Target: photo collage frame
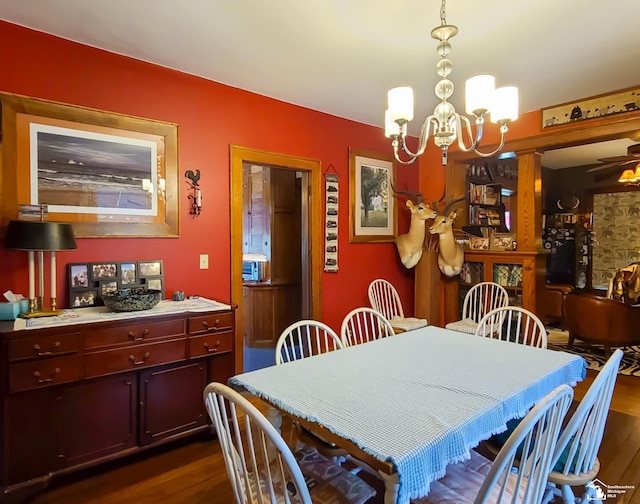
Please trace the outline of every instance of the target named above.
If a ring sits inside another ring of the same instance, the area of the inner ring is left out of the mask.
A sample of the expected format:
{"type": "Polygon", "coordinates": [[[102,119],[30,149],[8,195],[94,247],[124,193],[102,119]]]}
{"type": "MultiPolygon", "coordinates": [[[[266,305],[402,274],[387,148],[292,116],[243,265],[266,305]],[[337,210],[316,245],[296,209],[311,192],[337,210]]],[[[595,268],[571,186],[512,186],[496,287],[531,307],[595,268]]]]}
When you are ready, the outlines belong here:
{"type": "Polygon", "coordinates": [[[102,295],[114,293],[121,289],[141,287],[154,290],[160,290],[164,299],[164,269],[162,260],[145,260],[141,261],[107,261],[91,263],[73,263],[68,265],[69,275],[69,308],[78,308],[103,305],[102,295]]]}

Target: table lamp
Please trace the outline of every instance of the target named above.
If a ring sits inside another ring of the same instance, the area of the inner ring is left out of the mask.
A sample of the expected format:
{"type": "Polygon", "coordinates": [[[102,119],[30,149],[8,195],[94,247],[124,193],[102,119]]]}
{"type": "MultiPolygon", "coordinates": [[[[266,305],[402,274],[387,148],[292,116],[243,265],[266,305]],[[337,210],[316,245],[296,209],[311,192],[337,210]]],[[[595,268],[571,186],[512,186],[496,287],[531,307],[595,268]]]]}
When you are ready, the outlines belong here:
{"type": "Polygon", "coordinates": [[[56,293],[57,289],[56,274],[56,251],[63,250],[71,250],[77,248],[75,237],[71,224],[65,223],[43,221],[11,220],[8,225],[5,238],[4,247],[8,249],[28,251],[29,257],[29,313],[22,315],[27,318],[56,315],[60,312],[56,309],[56,293]],[[45,310],[44,303],[44,251],[50,252],[51,310],[45,310]],[[35,288],[35,252],[37,252],[38,262],[38,295],[36,303],[35,288]]]}

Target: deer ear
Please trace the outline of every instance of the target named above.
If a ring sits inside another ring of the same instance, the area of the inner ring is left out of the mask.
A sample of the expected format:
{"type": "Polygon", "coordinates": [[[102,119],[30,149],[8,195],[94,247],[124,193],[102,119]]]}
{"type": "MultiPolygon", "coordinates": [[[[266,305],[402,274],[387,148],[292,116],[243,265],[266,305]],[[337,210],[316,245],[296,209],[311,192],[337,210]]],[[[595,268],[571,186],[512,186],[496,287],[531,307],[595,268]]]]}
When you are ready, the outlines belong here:
{"type": "Polygon", "coordinates": [[[409,209],[413,209],[414,207],[414,205],[412,201],[408,199],[406,201],[406,205],[409,209]]]}
{"type": "Polygon", "coordinates": [[[453,220],[455,219],[457,214],[456,215],[456,211],[452,211],[449,215],[448,217],[453,220]]]}

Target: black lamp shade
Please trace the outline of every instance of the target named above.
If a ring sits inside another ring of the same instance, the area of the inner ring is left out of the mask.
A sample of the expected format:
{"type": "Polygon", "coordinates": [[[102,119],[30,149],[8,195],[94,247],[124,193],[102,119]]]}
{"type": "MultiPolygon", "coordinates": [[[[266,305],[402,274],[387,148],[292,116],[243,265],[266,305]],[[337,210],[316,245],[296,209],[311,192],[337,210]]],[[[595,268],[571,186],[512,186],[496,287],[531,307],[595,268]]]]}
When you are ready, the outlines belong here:
{"type": "Polygon", "coordinates": [[[9,222],[5,237],[4,246],[7,249],[11,249],[29,251],[47,251],[70,250],[77,248],[74,232],[71,224],[65,223],[41,221],[13,220],[9,222]]]}

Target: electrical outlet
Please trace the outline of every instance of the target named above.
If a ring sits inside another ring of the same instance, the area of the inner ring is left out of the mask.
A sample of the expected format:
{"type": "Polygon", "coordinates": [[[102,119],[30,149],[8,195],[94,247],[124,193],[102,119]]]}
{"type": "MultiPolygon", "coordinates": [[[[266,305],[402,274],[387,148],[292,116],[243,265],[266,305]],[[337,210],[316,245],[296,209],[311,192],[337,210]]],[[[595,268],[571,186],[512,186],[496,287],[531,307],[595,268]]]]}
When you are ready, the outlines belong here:
{"type": "Polygon", "coordinates": [[[209,267],[209,258],[208,254],[200,254],[200,269],[208,269],[209,267]]]}

